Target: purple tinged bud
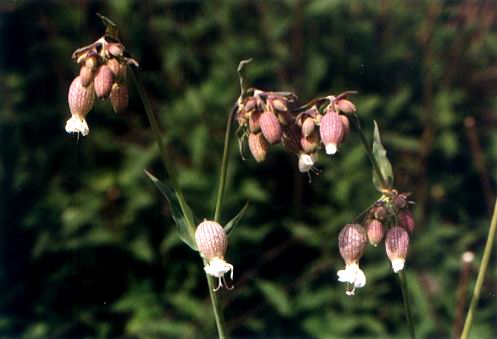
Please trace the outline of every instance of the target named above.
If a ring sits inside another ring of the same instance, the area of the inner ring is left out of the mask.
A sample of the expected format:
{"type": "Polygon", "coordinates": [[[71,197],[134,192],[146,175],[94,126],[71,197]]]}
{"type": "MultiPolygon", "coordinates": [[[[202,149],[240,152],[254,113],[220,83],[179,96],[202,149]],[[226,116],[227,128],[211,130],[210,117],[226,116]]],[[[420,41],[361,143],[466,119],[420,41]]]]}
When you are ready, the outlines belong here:
{"type": "Polygon", "coordinates": [[[268,150],[268,143],[262,134],[263,133],[250,133],[248,138],[248,142],[250,151],[254,158],[257,162],[261,162],[265,160],[268,150]]]}
{"type": "Polygon", "coordinates": [[[110,95],[111,103],[113,108],[116,113],[121,113],[125,112],[128,106],[129,96],[127,87],[123,84],[115,83],[112,88],[111,94],[110,95]]]}
{"type": "Polygon", "coordinates": [[[407,209],[401,209],[398,214],[399,221],[399,225],[406,229],[410,233],[412,234],[415,228],[415,225],[414,216],[411,210],[407,209]]]}
{"type": "Polygon", "coordinates": [[[320,123],[320,133],[322,141],[325,146],[326,152],[328,154],[335,154],[338,150],[337,148],[338,144],[342,141],[344,133],[344,126],[340,117],[337,113],[330,111],[323,116],[320,123]]]}
{"type": "Polygon", "coordinates": [[[107,43],[106,47],[109,54],[114,57],[119,57],[123,55],[124,51],[124,45],[123,45],[120,43],[107,43]]]}
{"type": "Polygon", "coordinates": [[[367,234],[369,241],[372,245],[376,247],[382,240],[384,236],[384,228],[381,222],[375,219],[371,219],[367,224],[367,234]]]}
{"type": "Polygon", "coordinates": [[[260,125],[259,121],[261,114],[261,113],[257,111],[253,111],[250,113],[249,122],[249,129],[251,133],[256,133],[260,132],[260,125]]]}
{"type": "Polygon", "coordinates": [[[340,253],[342,257],[347,265],[358,262],[358,261],[363,254],[368,241],[366,232],[362,226],[358,224],[346,224],[342,229],[339,234],[338,240],[340,253]]]}
{"type": "Polygon", "coordinates": [[[401,227],[395,226],[388,231],[385,240],[386,252],[392,264],[393,271],[396,273],[404,268],[405,260],[407,255],[409,243],[409,237],[407,231],[401,227]]]}
{"type": "Polygon", "coordinates": [[[287,99],[281,96],[269,96],[268,99],[269,104],[275,109],[282,112],[285,111],[287,111],[287,99]]]}
{"type": "Polygon", "coordinates": [[[103,65],[98,68],[94,80],[95,93],[96,92],[98,98],[106,98],[109,96],[112,89],[113,81],[113,74],[110,68],[106,65],[103,65]]]}
{"type": "Polygon", "coordinates": [[[304,152],[307,153],[313,153],[316,149],[320,143],[319,134],[316,130],[313,133],[306,137],[302,135],[300,140],[301,146],[304,152]]]}
{"type": "Polygon", "coordinates": [[[335,105],[339,110],[345,113],[352,113],[356,112],[356,108],[354,104],[348,100],[344,99],[341,99],[337,101],[335,105]]]}
{"type": "Polygon", "coordinates": [[[344,142],[346,137],[348,134],[350,130],[350,123],[348,117],[344,115],[340,115],[344,129],[344,134],[342,138],[342,142],[344,142]]]}
{"type": "Polygon", "coordinates": [[[76,115],[83,118],[91,109],[94,103],[94,97],[93,86],[84,87],[81,82],[81,79],[78,75],[73,81],[70,86],[68,97],[68,101],[70,109],[72,115],[76,115]]]}
{"type": "Polygon", "coordinates": [[[121,63],[116,59],[108,59],[107,63],[113,74],[115,82],[116,81],[122,83],[126,80],[127,74],[127,65],[123,63],[121,63]]]}
{"type": "Polygon", "coordinates": [[[302,133],[304,137],[308,137],[309,135],[315,131],[315,124],[314,120],[310,117],[306,117],[302,124],[302,133]]]}
{"type": "Polygon", "coordinates": [[[282,129],[279,122],[277,117],[271,111],[267,111],[262,113],[259,119],[260,128],[263,134],[267,141],[271,144],[275,144],[279,142],[281,138],[282,134],[282,129]]]}
{"type": "Polygon", "coordinates": [[[371,217],[380,221],[383,221],[386,217],[388,213],[387,209],[380,203],[377,203],[375,206],[370,209],[369,213],[371,217]]]}
{"type": "Polygon", "coordinates": [[[91,68],[84,65],[83,65],[80,70],[80,74],[79,75],[81,83],[81,84],[83,87],[87,87],[91,84],[92,84],[94,77],[94,72],[91,68]]]}

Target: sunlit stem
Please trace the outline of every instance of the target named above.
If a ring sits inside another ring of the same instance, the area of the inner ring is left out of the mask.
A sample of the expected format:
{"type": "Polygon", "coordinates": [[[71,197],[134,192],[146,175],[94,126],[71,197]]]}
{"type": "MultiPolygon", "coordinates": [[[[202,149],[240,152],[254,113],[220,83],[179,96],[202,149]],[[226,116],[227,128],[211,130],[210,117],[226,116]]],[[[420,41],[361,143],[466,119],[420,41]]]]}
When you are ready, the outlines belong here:
{"type": "Polygon", "coordinates": [[[478,303],[485,276],[488,266],[494,243],[496,233],[497,229],[497,201],[496,201],[491,222],[483,255],[481,264],[479,270],[470,305],[466,318],[463,330],[461,337],[463,339],[468,339],[469,333],[478,303]]]}

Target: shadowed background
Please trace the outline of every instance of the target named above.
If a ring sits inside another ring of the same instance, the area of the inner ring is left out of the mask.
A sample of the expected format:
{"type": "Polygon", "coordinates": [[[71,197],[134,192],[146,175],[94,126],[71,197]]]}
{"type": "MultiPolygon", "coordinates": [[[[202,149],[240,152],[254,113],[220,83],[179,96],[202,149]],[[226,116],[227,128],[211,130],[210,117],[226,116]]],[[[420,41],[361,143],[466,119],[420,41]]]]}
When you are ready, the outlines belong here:
{"type": "MultiPolygon", "coordinates": [[[[166,176],[134,84],[129,80],[130,106],[126,115],[114,115],[109,102],[97,102],[87,118],[91,134],[78,138],[63,131],[70,114],[66,99],[69,85],[80,69],[71,59],[72,51],[97,39],[105,30],[95,13],[106,15],[118,25],[124,43],[141,65],[146,87],[180,174],[179,180],[196,215],[212,219],[227,113],[239,94],[236,66],[241,59],[255,58],[247,67],[247,83],[262,89],[296,91],[302,104],[317,96],[358,89],[359,94],[353,98],[364,126],[371,136],[373,118],[378,122],[395,174],[398,191],[413,193],[417,225],[406,264],[418,337],[448,337],[457,333],[475,280],[495,196],[497,153],[497,9],[494,1],[313,1],[112,1],[106,2],[76,1],[0,2],[0,335],[17,337],[213,337],[216,331],[202,267],[199,256],[178,240],[166,201],[142,172],[145,167],[161,179],[166,176]],[[467,250],[476,252],[475,262],[463,266],[461,255],[467,250]]],[[[248,199],[252,206],[231,236],[226,259],[235,266],[235,290],[221,292],[227,326],[234,337],[362,337],[407,336],[400,288],[382,247],[368,248],[361,264],[369,282],[352,298],[345,295],[345,286],[337,281],[336,272],[344,266],[337,247],[338,231],[379,197],[371,182],[371,169],[357,134],[352,134],[335,157],[320,156],[321,174],[311,181],[297,170],[296,157],[274,146],[265,162],[257,165],[245,149],[247,161],[242,161],[233,139],[223,221],[231,219],[248,199]]],[[[472,334],[476,337],[497,336],[496,274],[494,257],[486,279],[472,334]]]]}

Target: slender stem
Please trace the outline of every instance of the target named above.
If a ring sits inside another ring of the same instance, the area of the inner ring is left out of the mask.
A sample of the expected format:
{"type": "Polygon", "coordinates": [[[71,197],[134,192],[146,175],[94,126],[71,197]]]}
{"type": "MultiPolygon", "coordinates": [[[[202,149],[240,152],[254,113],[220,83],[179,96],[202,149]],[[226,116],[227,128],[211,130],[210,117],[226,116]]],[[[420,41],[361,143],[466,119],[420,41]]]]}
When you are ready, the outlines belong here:
{"type": "Polygon", "coordinates": [[[403,299],[404,308],[405,312],[406,320],[408,326],[410,337],[413,339],[415,338],[415,331],[413,322],[412,318],[412,314],[410,304],[411,304],[410,300],[409,291],[407,283],[407,279],[404,270],[400,270],[399,277],[400,283],[403,299]]]}
{"type": "MultiPolygon", "coordinates": [[[[224,317],[221,304],[217,294],[214,290],[216,286],[215,278],[206,274],[206,278],[208,283],[208,287],[215,319],[219,338],[224,339],[229,338],[225,323],[224,317]]],[[[208,263],[204,258],[204,264],[207,265],[208,263]]]]}
{"type": "Polygon", "coordinates": [[[171,183],[176,193],[182,211],[188,222],[189,230],[192,235],[195,233],[195,228],[194,221],[188,208],[182,191],[177,180],[177,176],[175,168],[163,141],[157,120],[153,112],[145,90],[140,72],[135,68],[131,66],[131,73],[138,90],[139,95],[141,99],[155,138],[163,162],[169,177],[171,183]]]}
{"type": "MultiPolygon", "coordinates": [[[[136,85],[145,110],[148,118],[164,164],[171,183],[175,191],[184,216],[186,218],[190,234],[194,237],[195,231],[195,223],[190,210],[186,203],[183,193],[177,179],[176,171],[162,139],[158,123],[153,112],[145,90],[141,76],[139,71],[133,68],[131,74],[136,85]]],[[[210,296],[216,322],[219,338],[223,339],[228,338],[221,306],[218,296],[213,290],[215,287],[214,279],[206,274],[210,296]]],[[[223,167],[227,167],[227,164],[223,163],[223,167]]],[[[204,264],[209,264],[205,261],[204,259],[204,264]]],[[[226,148],[225,144],[225,153],[227,153],[226,148]]],[[[224,181],[223,183],[223,191],[224,189],[224,181]]]]}
{"type": "MultiPolygon", "coordinates": [[[[387,183],[373,154],[372,149],[365,133],[361,126],[359,118],[355,114],[351,120],[353,125],[358,132],[364,147],[365,147],[367,153],[370,161],[381,183],[381,187],[389,187],[387,183]]],[[[410,337],[413,339],[415,338],[415,333],[414,324],[412,318],[412,313],[410,305],[410,300],[409,293],[406,276],[403,269],[399,274],[400,285],[403,297],[403,301],[407,324],[409,329],[410,337]]]]}
{"type": "Polygon", "coordinates": [[[223,201],[227,175],[228,161],[230,146],[230,140],[233,120],[238,107],[236,102],[232,107],[229,115],[226,128],[224,146],[223,157],[220,172],[219,185],[216,200],[214,221],[219,222],[221,215],[223,201]]]}
{"type": "Polygon", "coordinates": [[[473,293],[468,312],[466,318],[461,338],[464,339],[468,338],[469,333],[480,295],[485,276],[488,266],[494,243],[496,233],[497,229],[497,200],[494,207],[493,214],[482,259],[473,293]]]}

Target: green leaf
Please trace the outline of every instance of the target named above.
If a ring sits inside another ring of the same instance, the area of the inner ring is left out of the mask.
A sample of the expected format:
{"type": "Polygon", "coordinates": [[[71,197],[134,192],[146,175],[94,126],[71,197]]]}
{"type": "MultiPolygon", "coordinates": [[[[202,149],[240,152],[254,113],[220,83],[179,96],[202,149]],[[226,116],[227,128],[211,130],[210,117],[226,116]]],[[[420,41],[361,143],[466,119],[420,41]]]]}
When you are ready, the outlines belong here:
{"type": "Polygon", "coordinates": [[[244,60],[241,60],[239,64],[237,70],[239,78],[240,85],[241,91],[240,98],[243,98],[246,90],[244,83],[244,79],[242,73],[242,71],[246,63],[247,64],[249,63],[254,59],[252,58],[244,60]]]}
{"type": "Polygon", "coordinates": [[[192,212],[189,206],[185,206],[187,215],[185,216],[182,211],[179,201],[175,192],[170,186],[165,183],[160,182],[157,178],[147,171],[145,170],[146,174],[168,201],[171,209],[171,214],[177,226],[177,231],[178,235],[182,241],[186,243],[189,247],[196,251],[198,251],[193,235],[189,231],[189,229],[194,229],[194,225],[189,223],[189,220],[195,220],[192,212]]]}
{"type": "Polygon", "coordinates": [[[393,172],[391,164],[386,155],[386,151],[381,142],[379,129],[375,120],[374,122],[374,132],[373,151],[373,155],[379,167],[383,177],[385,179],[387,187],[382,184],[382,180],[378,176],[378,174],[373,167],[373,183],[380,192],[384,189],[388,189],[392,187],[394,181],[393,172]]]}
{"type": "Polygon", "coordinates": [[[293,312],[293,308],[290,299],[284,289],[280,288],[282,287],[276,283],[265,280],[257,280],[256,284],[266,299],[276,310],[280,315],[286,316],[290,316],[293,312]]]}
{"type": "Polygon", "coordinates": [[[232,220],[228,222],[224,228],[225,231],[228,236],[230,235],[230,234],[241,219],[245,213],[248,209],[249,205],[249,201],[247,201],[243,208],[240,211],[232,220]]]}

